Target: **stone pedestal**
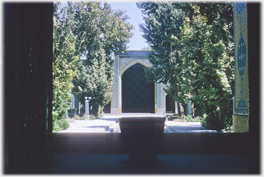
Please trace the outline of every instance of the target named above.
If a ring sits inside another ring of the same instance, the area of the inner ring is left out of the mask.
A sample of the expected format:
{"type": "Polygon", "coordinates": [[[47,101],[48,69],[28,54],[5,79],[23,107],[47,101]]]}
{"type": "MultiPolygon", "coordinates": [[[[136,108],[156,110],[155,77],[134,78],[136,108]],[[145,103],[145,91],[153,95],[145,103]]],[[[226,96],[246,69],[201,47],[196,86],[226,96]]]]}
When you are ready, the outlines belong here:
{"type": "Polygon", "coordinates": [[[191,116],[192,116],[192,110],[191,105],[192,105],[191,101],[188,101],[188,115],[191,116]]]}
{"type": "Polygon", "coordinates": [[[124,117],[119,119],[120,126],[122,138],[122,142],[124,146],[129,152],[129,162],[133,164],[137,164],[146,163],[151,164],[156,163],[157,159],[157,146],[161,141],[163,136],[165,120],[165,117],[124,117]]]}
{"type": "Polygon", "coordinates": [[[239,133],[244,133],[249,131],[249,126],[248,121],[249,117],[246,115],[233,115],[233,126],[234,132],[239,133]]]}

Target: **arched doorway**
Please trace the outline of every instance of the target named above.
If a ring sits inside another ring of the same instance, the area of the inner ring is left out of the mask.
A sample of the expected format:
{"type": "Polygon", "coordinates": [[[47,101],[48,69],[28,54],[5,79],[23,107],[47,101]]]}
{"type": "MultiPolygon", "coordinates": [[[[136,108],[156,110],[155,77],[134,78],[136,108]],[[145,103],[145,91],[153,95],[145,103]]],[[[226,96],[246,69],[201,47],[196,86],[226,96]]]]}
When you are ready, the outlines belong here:
{"type": "Polygon", "coordinates": [[[136,64],[132,66],[127,70],[126,70],[122,76],[122,112],[125,113],[154,113],[154,83],[149,83],[145,77],[144,66],[140,64],[136,64]]]}

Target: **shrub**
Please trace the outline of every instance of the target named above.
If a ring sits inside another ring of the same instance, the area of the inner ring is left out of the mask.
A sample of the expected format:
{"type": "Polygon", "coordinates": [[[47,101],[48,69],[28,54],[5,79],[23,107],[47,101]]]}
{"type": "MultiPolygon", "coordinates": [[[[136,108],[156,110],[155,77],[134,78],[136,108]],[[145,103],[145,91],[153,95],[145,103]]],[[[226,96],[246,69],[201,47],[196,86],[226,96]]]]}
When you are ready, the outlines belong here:
{"type": "Polygon", "coordinates": [[[89,120],[93,120],[97,118],[93,115],[91,113],[89,116],[89,120]]]}
{"type": "Polygon", "coordinates": [[[55,119],[55,121],[53,121],[53,131],[55,132],[67,129],[68,127],[69,129],[69,125],[66,119],[64,118],[60,118],[62,119],[55,119]]]}
{"type": "MultiPolygon", "coordinates": [[[[80,116],[76,114],[75,114],[73,118],[73,119],[78,120],[85,120],[85,115],[81,116],[80,116]]],[[[92,114],[89,115],[89,120],[93,120],[97,118],[92,114]]]]}
{"type": "Polygon", "coordinates": [[[189,116],[185,116],[185,118],[187,121],[188,122],[200,122],[202,118],[201,117],[197,117],[194,119],[193,120],[192,116],[188,115],[189,116]]]}
{"type": "Polygon", "coordinates": [[[66,129],[69,128],[69,126],[70,126],[65,118],[61,119],[59,119],[59,124],[63,131],[64,130],[66,129]]]}
{"type": "Polygon", "coordinates": [[[84,120],[85,118],[84,114],[83,116],[80,116],[76,114],[74,114],[73,119],[78,120],[84,120]]]}

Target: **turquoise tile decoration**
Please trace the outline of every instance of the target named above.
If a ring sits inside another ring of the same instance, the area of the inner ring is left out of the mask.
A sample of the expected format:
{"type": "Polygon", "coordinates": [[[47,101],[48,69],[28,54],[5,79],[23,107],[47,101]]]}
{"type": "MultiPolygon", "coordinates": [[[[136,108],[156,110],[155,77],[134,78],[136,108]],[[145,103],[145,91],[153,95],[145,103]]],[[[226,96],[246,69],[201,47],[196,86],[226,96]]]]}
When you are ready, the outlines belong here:
{"type": "Polygon", "coordinates": [[[161,108],[161,84],[157,84],[157,96],[158,108],[161,108]]]}
{"type": "Polygon", "coordinates": [[[240,114],[247,115],[248,113],[248,98],[249,100],[248,91],[248,74],[247,63],[248,57],[247,50],[248,46],[247,41],[248,34],[247,33],[247,3],[243,2],[238,2],[233,4],[234,13],[233,11],[234,31],[234,40],[235,72],[235,82],[234,86],[235,88],[234,92],[233,107],[233,114],[240,114]]]}
{"type": "Polygon", "coordinates": [[[114,78],[115,78],[114,81],[115,82],[114,85],[114,96],[115,104],[115,108],[118,108],[118,101],[119,97],[118,92],[118,87],[119,83],[118,85],[119,81],[118,77],[119,69],[119,61],[118,56],[115,56],[115,59],[114,63],[115,61],[114,67],[114,71],[115,69],[114,74],[115,75],[114,78]]]}

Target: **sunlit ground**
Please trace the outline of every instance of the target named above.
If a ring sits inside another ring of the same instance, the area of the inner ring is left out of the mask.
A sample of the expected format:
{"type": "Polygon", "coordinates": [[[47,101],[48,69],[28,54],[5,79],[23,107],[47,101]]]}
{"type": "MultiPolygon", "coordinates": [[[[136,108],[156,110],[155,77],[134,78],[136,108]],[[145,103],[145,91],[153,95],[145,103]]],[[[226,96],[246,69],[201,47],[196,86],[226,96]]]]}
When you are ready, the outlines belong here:
{"type": "MultiPolygon", "coordinates": [[[[144,113],[146,114],[140,114],[142,113],[134,114],[124,113],[120,115],[105,114],[102,118],[93,120],[76,120],[69,118],[68,119],[70,126],[68,129],[57,132],[60,133],[121,133],[119,125],[119,118],[122,117],[128,117],[132,116],[137,117],[149,117],[147,116],[156,117],[160,117],[160,115],[150,114],[144,113]]],[[[166,120],[165,122],[164,133],[217,133],[217,131],[215,130],[209,130],[203,127],[201,123],[202,122],[180,122],[170,121],[166,120]]]]}

